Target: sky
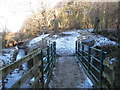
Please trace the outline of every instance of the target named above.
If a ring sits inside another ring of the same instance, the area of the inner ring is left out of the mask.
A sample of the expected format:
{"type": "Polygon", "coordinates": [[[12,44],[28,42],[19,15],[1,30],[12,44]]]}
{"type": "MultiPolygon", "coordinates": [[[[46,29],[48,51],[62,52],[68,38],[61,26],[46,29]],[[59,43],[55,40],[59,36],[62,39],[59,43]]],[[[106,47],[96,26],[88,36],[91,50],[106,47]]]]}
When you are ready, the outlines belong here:
{"type": "MultiPolygon", "coordinates": [[[[1,32],[2,28],[6,26],[10,31],[15,32],[19,31],[22,25],[22,24],[26,18],[27,17],[33,12],[35,12],[39,10],[40,10],[40,2],[42,1],[46,2],[46,3],[49,9],[50,8],[51,8],[55,6],[59,1],[61,1],[65,2],[70,0],[0,0],[0,30],[1,32]]],[[[90,0],[76,0],[79,1],[92,1],[90,0]]],[[[94,1],[107,1],[105,0],[91,0],[94,1]]],[[[106,0],[109,1],[120,1],[118,0],[106,0]]]]}
{"type": "MultiPolygon", "coordinates": [[[[1,32],[2,28],[6,26],[10,31],[15,32],[19,31],[22,25],[22,24],[26,18],[27,17],[33,12],[35,12],[39,10],[40,10],[40,3],[42,0],[0,0],[0,30],[1,32]]],[[[47,2],[48,7],[52,8],[53,7],[57,4],[56,3],[60,1],[61,0],[43,0],[43,1],[47,2]]]]}

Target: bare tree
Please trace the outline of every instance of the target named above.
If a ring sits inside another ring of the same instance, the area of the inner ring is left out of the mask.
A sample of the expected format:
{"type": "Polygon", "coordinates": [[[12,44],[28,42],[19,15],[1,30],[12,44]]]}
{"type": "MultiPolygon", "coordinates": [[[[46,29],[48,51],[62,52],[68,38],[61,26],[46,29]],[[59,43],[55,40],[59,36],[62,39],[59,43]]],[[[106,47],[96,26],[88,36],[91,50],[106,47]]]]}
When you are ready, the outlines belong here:
{"type": "Polygon", "coordinates": [[[109,15],[108,10],[109,12],[108,4],[106,2],[105,7],[105,30],[108,31],[108,21],[109,15]]]}
{"type": "Polygon", "coordinates": [[[6,24],[3,28],[2,35],[1,34],[2,42],[2,49],[6,47],[6,36],[8,32],[7,27],[6,29],[6,24]]]}
{"type": "Polygon", "coordinates": [[[97,33],[98,32],[100,20],[99,15],[99,7],[97,3],[96,15],[95,20],[94,29],[97,33]]]}

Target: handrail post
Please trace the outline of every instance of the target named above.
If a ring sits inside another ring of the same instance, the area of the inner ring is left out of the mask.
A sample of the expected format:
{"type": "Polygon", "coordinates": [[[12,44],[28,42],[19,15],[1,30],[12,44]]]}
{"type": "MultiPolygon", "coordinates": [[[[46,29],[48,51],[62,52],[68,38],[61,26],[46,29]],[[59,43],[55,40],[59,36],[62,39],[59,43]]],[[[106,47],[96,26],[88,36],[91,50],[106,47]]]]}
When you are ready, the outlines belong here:
{"type": "Polygon", "coordinates": [[[56,42],[53,42],[53,47],[54,51],[53,49],[54,57],[54,66],[56,62],[56,42]]]}
{"type": "Polygon", "coordinates": [[[53,52],[52,54],[53,50],[53,44],[50,45],[51,50],[50,53],[51,51],[50,56],[51,54],[51,59],[50,63],[52,63],[53,59],[53,52]]]}
{"type": "Polygon", "coordinates": [[[77,48],[79,53],[80,53],[80,49],[81,45],[80,47],[80,42],[78,42],[78,48],[77,48]]]}
{"type": "Polygon", "coordinates": [[[88,72],[90,70],[90,66],[91,58],[91,49],[89,45],[88,48],[88,72]]]}
{"type": "Polygon", "coordinates": [[[54,42],[54,46],[55,54],[56,56],[56,42],[54,42]]]}
{"type": "Polygon", "coordinates": [[[78,51],[78,41],[76,41],[75,45],[76,55],[78,51]]]}
{"type": "Polygon", "coordinates": [[[83,62],[84,50],[84,45],[82,44],[81,43],[82,47],[82,55],[81,58],[83,62]]]}
{"type": "Polygon", "coordinates": [[[42,88],[44,88],[44,75],[43,68],[44,70],[43,59],[43,51],[41,49],[40,59],[41,57],[41,75],[42,73],[41,78],[42,88]]]}
{"type": "Polygon", "coordinates": [[[47,63],[49,63],[49,46],[47,46],[47,63]]]}

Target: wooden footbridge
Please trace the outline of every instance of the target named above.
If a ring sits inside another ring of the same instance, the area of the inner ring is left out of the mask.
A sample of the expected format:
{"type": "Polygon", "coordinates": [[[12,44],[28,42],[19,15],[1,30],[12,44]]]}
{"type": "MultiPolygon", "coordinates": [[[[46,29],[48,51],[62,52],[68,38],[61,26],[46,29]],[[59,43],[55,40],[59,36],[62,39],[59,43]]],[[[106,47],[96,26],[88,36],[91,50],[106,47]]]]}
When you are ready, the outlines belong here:
{"type": "MultiPolygon", "coordinates": [[[[53,42],[47,46],[46,49],[42,49],[38,48],[38,49],[32,52],[19,60],[12,63],[7,66],[4,67],[0,69],[0,77],[2,81],[2,88],[6,88],[5,85],[6,84],[4,81],[5,77],[17,68],[20,68],[22,64],[27,63],[31,63],[31,65],[25,74],[18,80],[14,83],[13,84],[10,88],[22,88],[23,83],[24,85],[28,82],[34,77],[34,78],[33,82],[26,88],[47,88],[48,86],[53,68],[55,66],[56,62],[56,42],[53,42]]],[[[105,58],[106,54],[107,53],[102,50],[100,50],[80,43],[79,41],[76,41],[76,55],[78,62],[82,67],[87,75],[90,79],[94,85],[95,88],[108,88],[115,87],[115,73],[114,69],[115,67],[110,68],[105,64],[104,63],[105,58]]]]}

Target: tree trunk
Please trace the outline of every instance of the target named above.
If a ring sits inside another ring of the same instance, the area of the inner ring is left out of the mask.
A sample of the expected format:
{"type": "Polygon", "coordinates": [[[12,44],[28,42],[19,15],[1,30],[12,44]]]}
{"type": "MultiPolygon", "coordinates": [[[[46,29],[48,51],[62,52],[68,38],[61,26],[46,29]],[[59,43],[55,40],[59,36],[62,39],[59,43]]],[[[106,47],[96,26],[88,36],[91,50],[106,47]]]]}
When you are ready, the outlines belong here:
{"type": "Polygon", "coordinates": [[[105,30],[108,31],[108,19],[109,15],[108,10],[108,6],[106,2],[105,11],[105,30]]]}
{"type": "Polygon", "coordinates": [[[99,7],[97,5],[97,9],[96,14],[94,27],[94,31],[98,32],[100,19],[99,18],[99,7]]]}

